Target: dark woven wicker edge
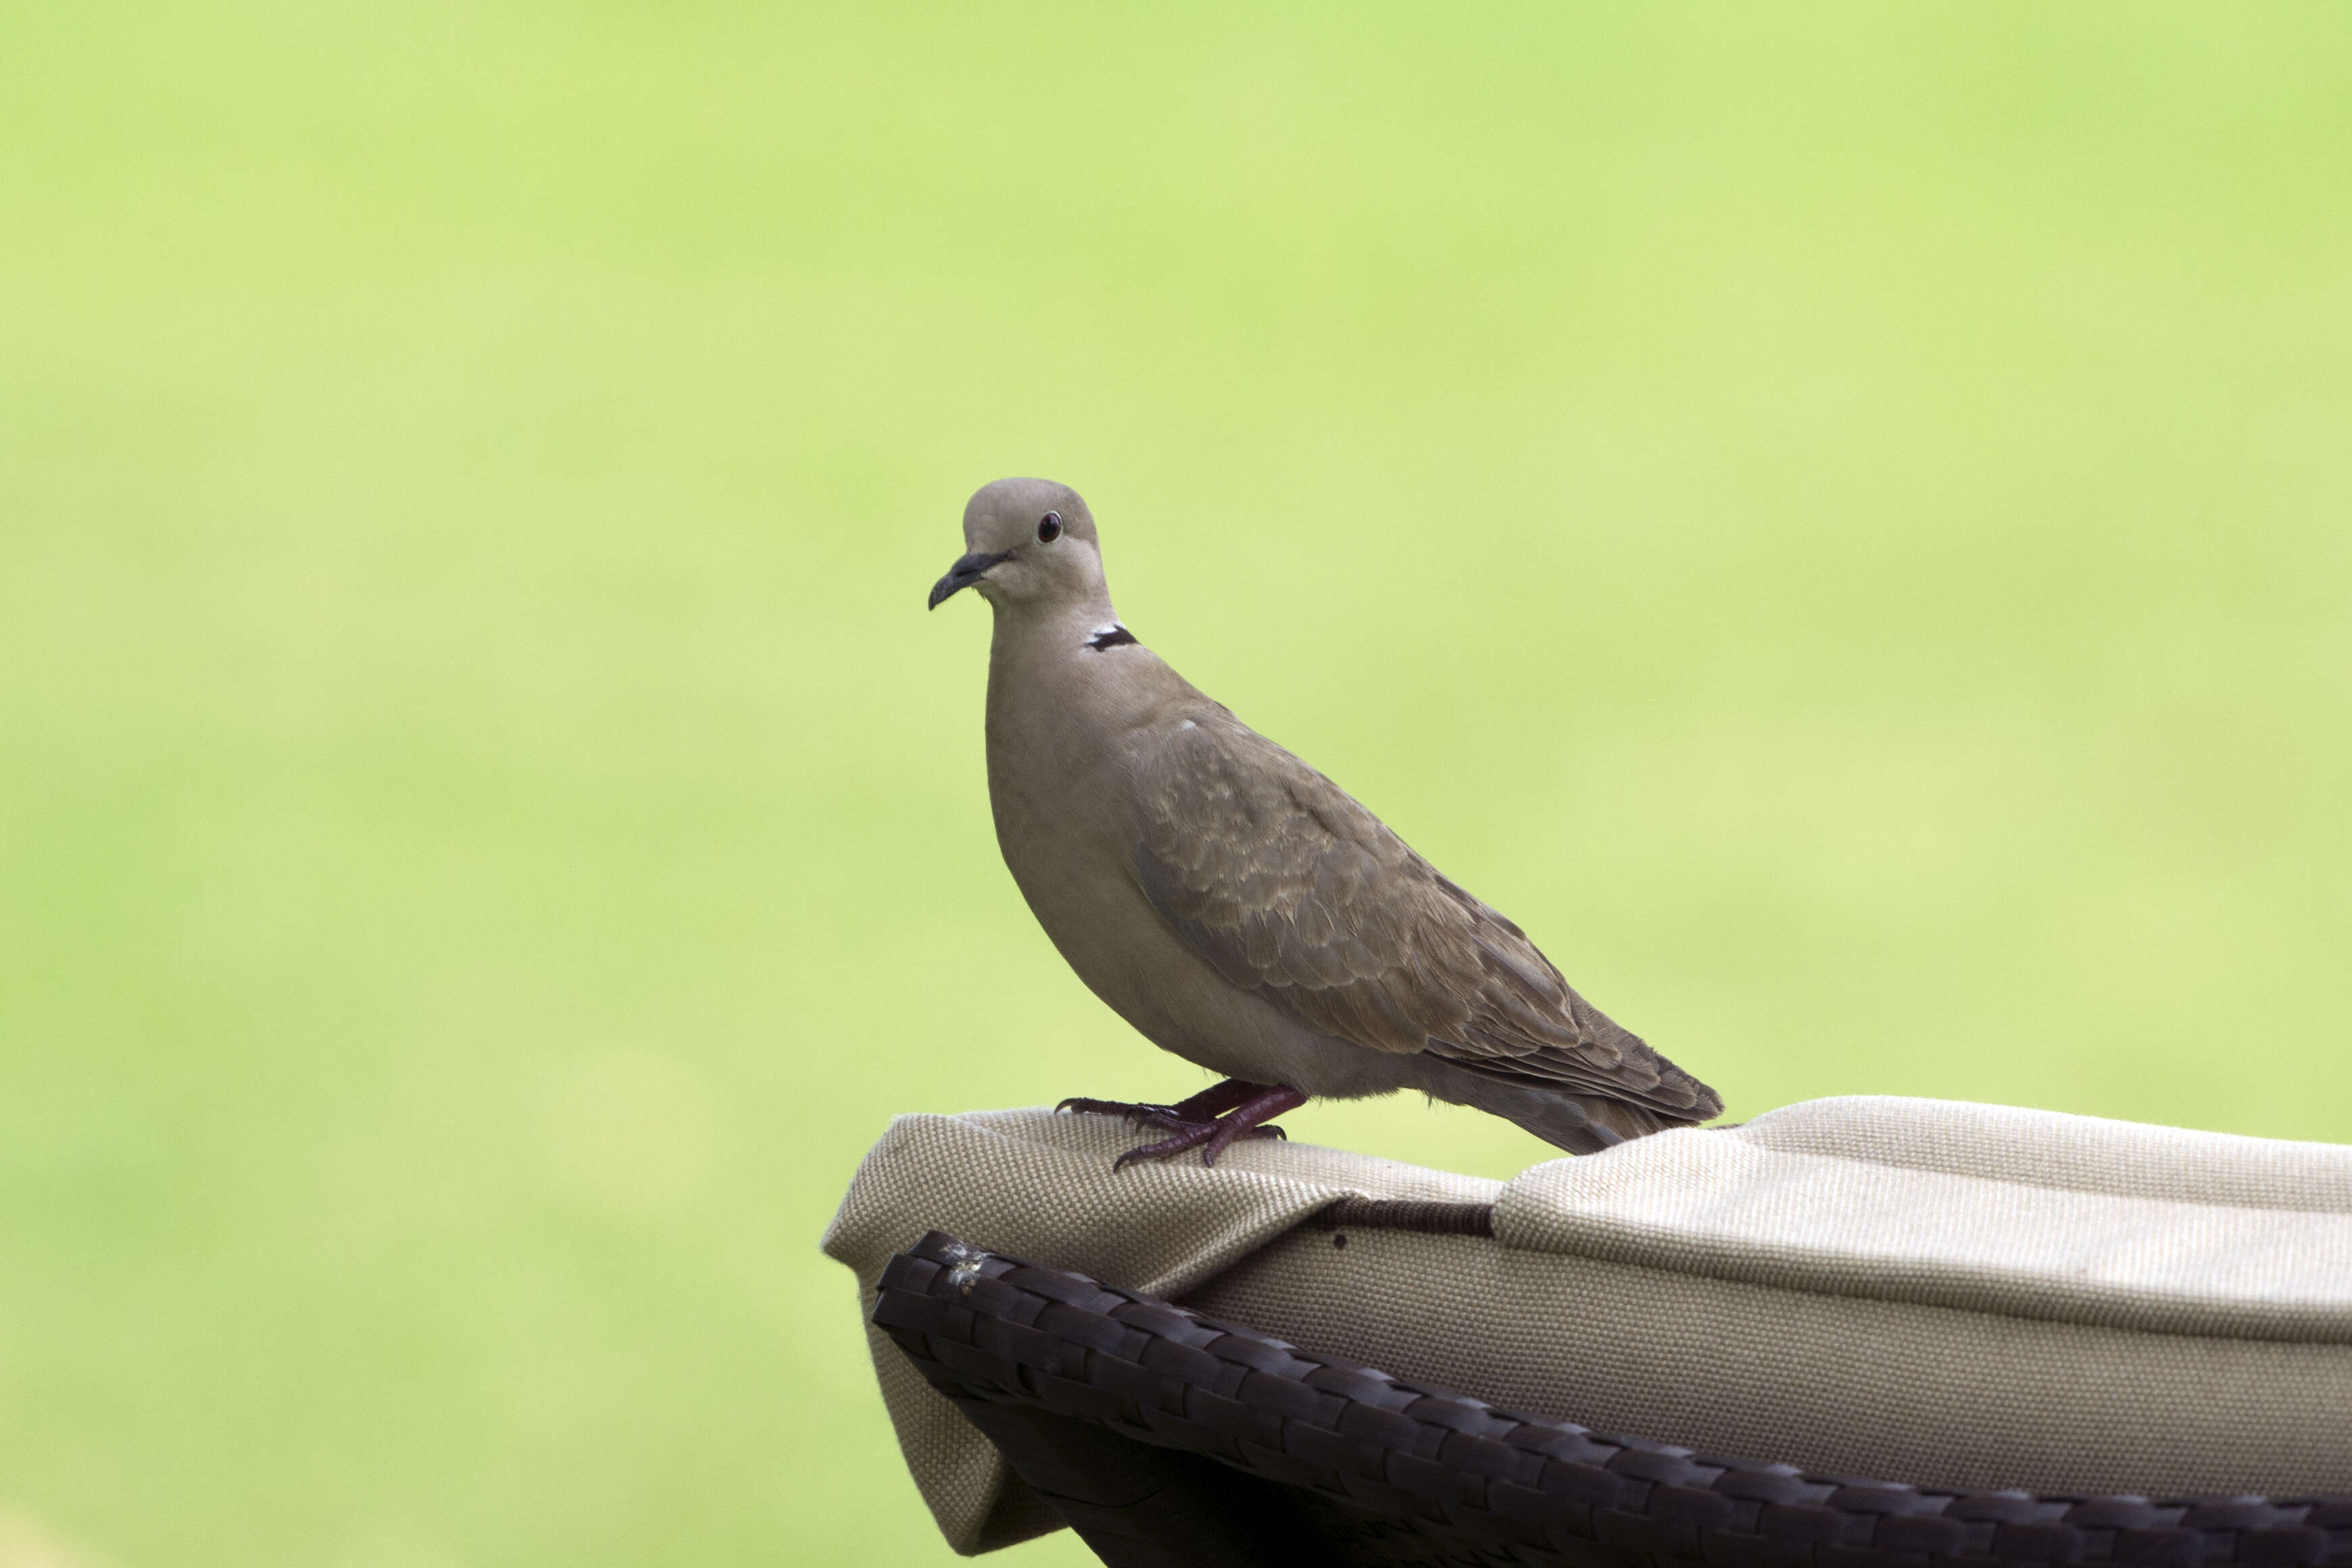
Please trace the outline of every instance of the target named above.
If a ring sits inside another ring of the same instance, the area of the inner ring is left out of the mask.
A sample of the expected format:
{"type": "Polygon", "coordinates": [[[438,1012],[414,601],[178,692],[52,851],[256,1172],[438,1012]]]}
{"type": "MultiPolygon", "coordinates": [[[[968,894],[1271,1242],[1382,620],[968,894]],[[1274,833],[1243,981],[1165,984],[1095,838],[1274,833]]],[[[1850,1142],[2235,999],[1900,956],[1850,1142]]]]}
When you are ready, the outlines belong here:
{"type": "MultiPolygon", "coordinates": [[[[2352,1497],[2084,1497],[1911,1486],[1713,1456],[1645,1439],[1598,1434],[1568,1421],[1498,1409],[1480,1400],[1407,1382],[1087,1278],[992,1254],[935,1231],[886,1267],[872,1316],[926,1377],[1003,1447],[1032,1441],[1067,1470],[1101,1458],[1073,1452],[1069,1434],[1091,1427],[1181,1456],[1204,1457],[1249,1479],[1242,1513],[1187,1544],[1208,1495],[1196,1472],[1139,1471],[1115,1485],[1090,1478],[1098,1502],[1119,1486],[1161,1513],[1168,1551],[1138,1556],[1106,1551],[1081,1516],[1072,1520],[1109,1561],[1389,1561],[1595,1564],[1629,1562],[1843,1568],[1932,1568],[1942,1562],[2304,1568],[2352,1563],[2352,1497]],[[1446,1556],[1332,1554],[1295,1541],[1262,1555],[1242,1550],[1280,1489],[1302,1490],[1350,1519],[1393,1521],[1398,1535],[1446,1543],[1446,1556]]],[[[1050,1474],[1042,1490],[1067,1515],[1050,1474]]]]}

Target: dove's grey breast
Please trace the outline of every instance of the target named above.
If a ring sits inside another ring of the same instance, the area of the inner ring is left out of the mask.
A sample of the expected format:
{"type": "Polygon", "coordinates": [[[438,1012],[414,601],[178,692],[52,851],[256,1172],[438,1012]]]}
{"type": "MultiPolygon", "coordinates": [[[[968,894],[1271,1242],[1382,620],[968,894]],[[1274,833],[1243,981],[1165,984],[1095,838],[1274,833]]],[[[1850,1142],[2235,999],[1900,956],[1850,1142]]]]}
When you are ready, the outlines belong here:
{"type": "Polygon", "coordinates": [[[986,754],[992,806],[1002,855],[1038,922],[1076,974],[1107,1005],[1160,1047],[1229,1077],[1293,1086],[1310,1095],[1353,1097],[1417,1084],[1421,1076],[1407,1060],[1355,1047],[1300,1025],[1265,998],[1233,984],[1174,932],[1138,881],[1139,776],[1188,726],[1235,721],[1141,644],[1103,637],[1109,628],[1088,617],[1002,616],[992,647],[986,722],[986,754]]]}

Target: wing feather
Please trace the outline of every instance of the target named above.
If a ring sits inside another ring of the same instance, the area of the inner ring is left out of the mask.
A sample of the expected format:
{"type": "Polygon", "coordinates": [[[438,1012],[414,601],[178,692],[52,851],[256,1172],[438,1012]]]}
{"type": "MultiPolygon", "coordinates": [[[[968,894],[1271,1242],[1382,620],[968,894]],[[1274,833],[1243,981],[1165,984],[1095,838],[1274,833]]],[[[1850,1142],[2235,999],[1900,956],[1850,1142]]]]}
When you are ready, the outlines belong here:
{"type": "Polygon", "coordinates": [[[1132,864],[1143,893],[1176,933],[1234,984],[1263,995],[1308,1028],[1372,1048],[1400,1053],[1426,1051],[1487,1078],[1631,1101],[1675,1120],[1703,1121],[1720,1112],[1718,1097],[1579,996],[1518,927],[1444,878],[1356,801],[1290,753],[1217,710],[1180,725],[1145,751],[1139,766],[1132,864]]]}

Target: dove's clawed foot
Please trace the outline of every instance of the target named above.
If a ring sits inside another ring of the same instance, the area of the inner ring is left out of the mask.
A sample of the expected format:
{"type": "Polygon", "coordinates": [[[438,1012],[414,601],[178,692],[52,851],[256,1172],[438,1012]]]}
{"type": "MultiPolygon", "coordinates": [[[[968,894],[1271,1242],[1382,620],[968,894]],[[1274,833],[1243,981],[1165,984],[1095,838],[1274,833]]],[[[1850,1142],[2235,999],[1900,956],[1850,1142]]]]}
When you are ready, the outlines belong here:
{"type": "Polygon", "coordinates": [[[1059,1101],[1056,1111],[1119,1117],[1134,1127],[1150,1127],[1164,1131],[1171,1131],[1193,1124],[1181,1116],[1177,1106],[1148,1103],[1124,1102],[1074,1097],[1059,1101]]]}
{"type": "Polygon", "coordinates": [[[1134,1126],[1173,1131],[1205,1124],[1213,1125],[1215,1118],[1274,1087],[1238,1079],[1228,1079],[1175,1104],[1118,1102],[1084,1098],[1066,1098],[1056,1106],[1057,1111],[1120,1116],[1134,1126]]]}
{"type": "Polygon", "coordinates": [[[1168,1132],[1172,1136],[1126,1152],[1115,1163],[1115,1170],[1145,1160],[1162,1160],[1200,1147],[1203,1164],[1213,1166],[1225,1149],[1243,1138],[1287,1136],[1270,1120],[1307,1102],[1307,1096],[1288,1087],[1230,1079],[1174,1105],[1139,1104],[1078,1099],[1063,1100],[1057,1110],[1122,1116],[1133,1125],[1168,1132]]]}

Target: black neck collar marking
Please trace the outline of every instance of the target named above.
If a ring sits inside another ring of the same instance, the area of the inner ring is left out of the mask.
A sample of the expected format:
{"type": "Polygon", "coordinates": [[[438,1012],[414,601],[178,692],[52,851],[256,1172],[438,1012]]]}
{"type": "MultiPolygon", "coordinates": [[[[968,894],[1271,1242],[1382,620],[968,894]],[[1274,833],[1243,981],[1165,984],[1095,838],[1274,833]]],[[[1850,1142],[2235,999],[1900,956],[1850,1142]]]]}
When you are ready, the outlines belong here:
{"type": "Polygon", "coordinates": [[[1095,651],[1102,651],[1115,647],[1138,643],[1139,639],[1124,626],[1115,624],[1097,633],[1085,645],[1095,651]]]}

